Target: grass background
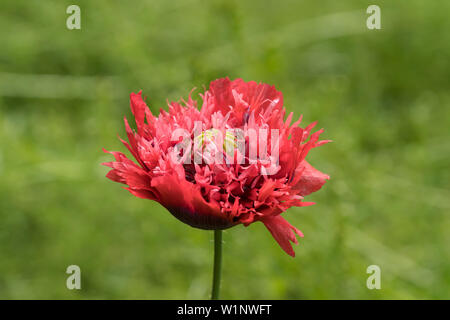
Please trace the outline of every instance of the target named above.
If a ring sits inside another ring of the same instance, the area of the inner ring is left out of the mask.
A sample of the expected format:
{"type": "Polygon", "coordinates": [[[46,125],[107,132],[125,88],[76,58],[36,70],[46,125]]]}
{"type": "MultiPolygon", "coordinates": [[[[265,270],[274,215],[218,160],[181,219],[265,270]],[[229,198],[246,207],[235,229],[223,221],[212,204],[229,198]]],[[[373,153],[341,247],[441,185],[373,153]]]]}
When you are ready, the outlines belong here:
{"type": "Polygon", "coordinates": [[[195,87],[199,88],[222,76],[273,83],[283,92],[287,110],[304,115],[305,124],[317,120],[326,130],[323,138],[335,141],[310,153],[310,163],[333,177],[324,188],[307,199],[318,203],[312,207],[288,209],[284,216],[305,233],[293,260],[281,250],[262,224],[235,227],[225,232],[222,297],[228,299],[407,299],[450,298],[450,199],[449,171],[450,37],[450,1],[329,1],[243,1],[231,0],[139,1],[59,1],[1,0],[0,11],[0,298],[9,299],[104,299],[199,299],[208,298],[212,273],[212,232],[196,230],[177,221],[157,203],[135,198],[104,177],[107,169],[98,164],[111,158],[101,152],[101,148],[124,151],[116,135],[125,136],[122,119],[124,115],[130,117],[128,94],[142,88],[154,113],[166,105],[166,99],[178,100],[195,87]],[[65,268],[73,263],[82,267],[82,290],[67,290],[65,268]],[[75,2],[81,7],[82,29],[70,31],[66,29],[66,7],[75,2]],[[381,6],[382,30],[367,30],[365,9],[374,2],[381,6]],[[373,263],[381,267],[381,290],[366,289],[366,268],[373,263]]]}

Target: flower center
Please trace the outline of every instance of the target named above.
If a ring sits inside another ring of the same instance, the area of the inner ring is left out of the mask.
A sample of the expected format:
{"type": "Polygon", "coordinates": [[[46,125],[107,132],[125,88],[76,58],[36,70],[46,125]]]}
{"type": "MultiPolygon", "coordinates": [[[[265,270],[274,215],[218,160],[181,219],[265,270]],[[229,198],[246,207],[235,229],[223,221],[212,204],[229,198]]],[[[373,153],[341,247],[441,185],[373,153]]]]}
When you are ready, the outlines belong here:
{"type": "Polygon", "coordinates": [[[223,141],[222,146],[222,150],[218,151],[224,151],[227,153],[237,147],[236,139],[232,131],[227,130],[224,139],[221,131],[217,129],[213,128],[202,132],[196,137],[194,139],[194,147],[200,148],[200,150],[205,151],[203,150],[212,148],[213,150],[217,151],[219,146],[217,145],[221,140],[223,141]]]}

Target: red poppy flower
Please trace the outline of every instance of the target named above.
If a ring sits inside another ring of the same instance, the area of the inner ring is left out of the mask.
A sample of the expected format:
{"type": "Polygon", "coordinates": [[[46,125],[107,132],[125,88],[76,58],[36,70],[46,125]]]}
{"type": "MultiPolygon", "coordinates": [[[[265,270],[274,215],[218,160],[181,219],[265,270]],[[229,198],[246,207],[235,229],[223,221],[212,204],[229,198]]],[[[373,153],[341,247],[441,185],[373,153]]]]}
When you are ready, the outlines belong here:
{"type": "Polygon", "coordinates": [[[304,128],[300,127],[301,118],[291,125],[292,113],[285,119],[282,93],[276,90],[274,86],[225,78],[212,81],[209,88],[202,96],[202,104],[200,110],[190,95],[188,101],[170,103],[168,112],[162,109],[157,117],[153,115],[142,98],[141,92],[130,94],[130,106],[136,122],[137,131],[132,131],[125,117],[125,124],[128,141],[121,140],[136,160],[132,161],[121,152],[110,152],[116,161],[103,164],[113,169],[106,175],[110,179],[127,185],[126,189],[137,197],[157,201],[179,220],[193,227],[204,229],[226,229],[241,223],[246,226],[258,221],[264,224],[282,248],[291,256],[295,254],[290,242],[298,243],[296,236],[304,237],[301,232],[281,217],[281,213],[293,206],[308,206],[314,203],[302,201],[305,196],[320,189],[329,176],[313,168],[305,159],[310,150],[323,144],[329,140],[318,141],[323,129],[311,134],[314,123],[304,128]],[[221,148],[227,143],[237,147],[239,136],[229,135],[231,129],[239,131],[243,148],[231,150],[221,148]],[[223,156],[224,161],[211,161],[211,157],[217,159],[223,156]],[[222,139],[213,140],[216,132],[222,139]],[[264,141],[265,137],[269,147],[263,148],[264,141]],[[269,136],[268,132],[277,132],[269,136]],[[217,148],[208,148],[208,144],[217,148]],[[267,157],[261,158],[262,152],[267,157]]]}

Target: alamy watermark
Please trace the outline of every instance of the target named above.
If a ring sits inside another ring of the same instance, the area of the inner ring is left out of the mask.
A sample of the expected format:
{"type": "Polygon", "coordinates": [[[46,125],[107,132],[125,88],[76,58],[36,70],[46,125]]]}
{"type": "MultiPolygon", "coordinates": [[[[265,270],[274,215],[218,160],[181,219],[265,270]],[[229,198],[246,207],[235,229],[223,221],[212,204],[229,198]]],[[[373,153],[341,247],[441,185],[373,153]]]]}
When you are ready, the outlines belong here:
{"type": "Polygon", "coordinates": [[[66,287],[70,290],[77,289],[81,289],[81,270],[79,266],[75,265],[71,265],[67,267],[66,272],[66,273],[71,275],[66,279],[66,287]]]}
{"type": "Polygon", "coordinates": [[[381,29],[381,10],[379,6],[377,5],[371,5],[367,8],[366,13],[371,15],[367,18],[366,23],[367,28],[371,30],[376,29],[381,29]]]}
{"type": "Polygon", "coordinates": [[[227,129],[224,134],[221,130],[213,129],[202,131],[202,123],[197,120],[194,124],[193,140],[190,131],[180,128],[173,131],[171,137],[171,142],[178,142],[174,147],[174,151],[171,155],[173,161],[177,163],[190,164],[195,164],[199,165],[204,163],[209,164],[252,164],[257,163],[261,164],[261,175],[271,175],[276,174],[279,169],[279,148],[280,142],[278,129],[270,129],[264,128],[243,130],[239,128],[227,129]]]}
{"type": "Polygon", "coordinates": [[[81,10],[79,6],[77,5],[71,5],[67,7],[66,12],[66,13],[71,15],[67,18],[66,23],[67,29],[72,30],[77,29],[81,29],[81,10]]]}
{"type": "Polygon", "coordinates": [[[366,285],[369,290],[376,289],[381,289],[381,268],[377,265],[371,265],[367,267],[366,272],[368,274],[372,274],[367,278],[366,285]]]}

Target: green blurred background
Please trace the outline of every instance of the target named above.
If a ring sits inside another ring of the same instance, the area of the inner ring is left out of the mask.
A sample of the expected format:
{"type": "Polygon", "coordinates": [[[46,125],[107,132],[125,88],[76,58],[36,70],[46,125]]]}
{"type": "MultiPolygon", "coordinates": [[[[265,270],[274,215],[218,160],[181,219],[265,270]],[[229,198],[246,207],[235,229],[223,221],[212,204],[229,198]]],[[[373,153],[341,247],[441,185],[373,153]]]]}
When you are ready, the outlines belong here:
{"type": "Polygon", "coordinates": [[[99,164],[110,159],[100,148],[124,151],[116,135],[124,136],[123,115],[130,117],[128,94],[142,89],[154,113],[166,105],[166,100],[180,100],[194,87],[200,88],[217,78],[226,76],[271,83],[283,92],[287,110],[304,116],[304,124],[317,120],[326,131],[322,138],[335,141],[309,153],[310,163],[333,177],[321,191],[307,198],[318,205],[288,210],[283,216],[305,233],[293,259],[283,252],[262,224],[235,227],[224,232],[223,299],[409,299],[450,298],[450,186],[449,182],[450,66],[450,1],[301,1],[297,0],[279,1],[196,0],[176,1],[73,1],[1,0],[0,11],[0,299],[140,299],[203,299],[209,296],[212,271],[212,232],[194,229],[177,221],[157,203],[136,198],[104,177],[108,169],[99,164]],[[67,290],[65,268],[72,264],[81,266],[82,290],[67,290]],[[76,2],[81,8],[81,30],[66,29],[66,8],[76,2]],[[366,29],[367,6],[376,3],[381,7],[381,30],[366,29]],[[381,290],[368,290],[366,268],[373,264],[381,266],[381,290]]]}

